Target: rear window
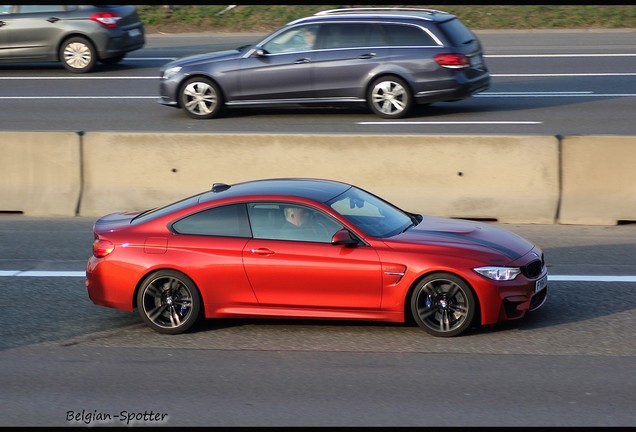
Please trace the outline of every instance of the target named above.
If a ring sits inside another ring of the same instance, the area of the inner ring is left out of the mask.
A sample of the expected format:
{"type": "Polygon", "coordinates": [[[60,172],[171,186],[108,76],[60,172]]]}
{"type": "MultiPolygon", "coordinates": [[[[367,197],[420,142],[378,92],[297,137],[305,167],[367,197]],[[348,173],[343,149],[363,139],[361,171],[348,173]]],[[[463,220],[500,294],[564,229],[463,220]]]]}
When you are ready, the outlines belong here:
{"type": "Polygon", "coordinates": [[[453,46],[464,46],[476,40],[475,35],[458,19],[455,18],[448,21],[443,22],[439,23],[439,28],[446,36],[451,42],[453,46]]]}
{"type": "Polygon", "coordinates": [[[412,25],[388,24],[383,24],[382,27],[388,46],[436,46],[438,45],[431,36],[419,27],[412,25]]]}
{"type": "Polygon", "coordinates": [[[159,208],[152,209],[141,214],[132,219],[131,223],[139,223],[154,219],[176,211],[196,204],[198,201],[201,194],[199,194],[194,196],[186,198],[177,202],[169,204],[169,205],[159,208]]]}
{"type": "Polygon", "coordinates": [[[174,223],[172,227],[177,233],[182,234],[213,236],[242,237],[251,237],[245,204],[234,204],[209,209],[187,216],[174,223]]]}

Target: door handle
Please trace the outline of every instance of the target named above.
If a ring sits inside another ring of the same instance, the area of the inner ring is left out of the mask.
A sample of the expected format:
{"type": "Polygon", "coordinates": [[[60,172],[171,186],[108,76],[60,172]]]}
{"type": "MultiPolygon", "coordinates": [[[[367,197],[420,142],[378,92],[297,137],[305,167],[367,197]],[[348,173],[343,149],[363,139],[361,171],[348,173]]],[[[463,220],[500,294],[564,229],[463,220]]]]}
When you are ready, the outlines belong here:
{"type": "Polygon", "coordinates": [[[267,255],[273,255],[275,252],[267,248],[254,248],[250,250],[253,254],[266,256],[267,255]]]}
{"type": "Polygon", "coordinates": [[[53,23],[54,23],[60,20],[60,18],[55,17],[51,17],[47,19],[48,22],[53,23]]]}
{"type": "Polygon", "coordinates": [[[361,59],[368,59],[376,57],[377,54],[375,53],[366,53],[368,54],[363,54],[358,57],[361,59]]]}

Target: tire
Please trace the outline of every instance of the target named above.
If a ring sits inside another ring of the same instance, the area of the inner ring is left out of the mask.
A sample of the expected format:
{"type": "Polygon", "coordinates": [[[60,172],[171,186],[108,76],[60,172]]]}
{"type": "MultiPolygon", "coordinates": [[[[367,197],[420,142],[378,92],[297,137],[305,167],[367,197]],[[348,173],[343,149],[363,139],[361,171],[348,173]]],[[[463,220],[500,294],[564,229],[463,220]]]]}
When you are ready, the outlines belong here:
{"type": "Polygon", "coordinates": [[[442,337],[453,337],[461,334],[471,327],[476,314],[476,305],[475,296],[470,286],[457,276],[447,273],[438,273],[427,276],[416,285],[411,297],[411,313],[418,326],[433,336],[442,337]]]}
{"type": "Polygon", "coordinates": [[[102,59],[98,60],[103,64],[108,65],[115,65],[122,61],[126,54],[122,54],[117,56],[102,59]]]}
{"type": "Polygon", "coordinates": [[[385,76],[374,80],[368,90],[367,99],[368,105],[372,112],[382,118],[393,119],[402,118],[408,115],[413,106],[413,97],[407,83],[403,80],[395,76],[385,76]]]}
{"type": "Polygon", "coordinates": [[[195,119],[209,119],[215,117],[220,113],[223,103],[223,98],[219,87],[210,79],[203,77],[194,77],[185,81],[180,90],[179,98],[180,105],[188,116],[195,119]]]}
{"type": "Polygon", "coordinates": [[[60,60],[66,69],[74,73],[86,73],[93,69],[97,60],[96,51],[92,43],[88,40],[82,37],[72,37],[65,41],[60,48],[59,53],[60,60]]]}
{"type": "Polygon", "coordinates": [[[138,311],[143,321],[152,329],[162,334],[180,334],[191,328],[199,318],[201,307],[201,302],[198,290],[193,281],[184,274],[169,270],[160,270],[149,275],[142,284],[137,294],[137,303],[138,311]]]}

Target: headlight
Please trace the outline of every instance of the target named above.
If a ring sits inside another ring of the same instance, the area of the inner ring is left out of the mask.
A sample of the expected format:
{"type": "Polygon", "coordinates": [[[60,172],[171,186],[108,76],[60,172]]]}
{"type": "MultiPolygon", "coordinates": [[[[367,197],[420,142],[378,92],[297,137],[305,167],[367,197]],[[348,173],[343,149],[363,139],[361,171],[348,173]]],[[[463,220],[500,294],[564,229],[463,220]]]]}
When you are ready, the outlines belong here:
{"type": "Polygon", "coordinates": [[[507,267],[488,266],[484,267],[481,267],[473,269],[478,273],[490,279],[495,280],[512,280],[521,273],[520,268],[516,267],[507,267]]]}
{"type": "Polygon", "coordinates": [[[179,72],[182,68],[181,66],[175,66],[173,67],[167,68],[162,74],[162,79],[169,79],[171,78],[179,72]]]}

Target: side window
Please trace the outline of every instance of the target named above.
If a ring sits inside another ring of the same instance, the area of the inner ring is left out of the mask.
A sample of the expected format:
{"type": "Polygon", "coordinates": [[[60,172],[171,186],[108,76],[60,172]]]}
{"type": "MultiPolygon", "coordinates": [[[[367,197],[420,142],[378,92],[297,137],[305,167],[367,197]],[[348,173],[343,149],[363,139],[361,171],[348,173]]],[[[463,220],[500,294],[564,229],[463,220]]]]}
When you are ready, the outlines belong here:
{"type": "Polygon", "coordinates": [[[11,13],[12,7],[11,5],[0,5],[0,14],[7,14],[11,13]]]}
{"type": "Polygon", "coordinates": [[[321,47],[326,49],[351,48],[381,46],[385,45],[379,26],[377,24],[365,23],[349,23],[345,24],[328,24],[323,26],[324,28],[321,37],[322,42],[321,47]]]}
{"type": "Polygon", "coordinates": [[[46,13],[50,12],[53,13],[60,12],[64,11],[64,7],[61,5],[21,5],[19,8],[19,13],[46,13]]]}
{"type": "Polygon", "coordinates": [[[309,25],[307,26],[298,26],[290,29],[278,35],[263,45],[264,49],[271,54],[293,52],[309,51],[315,49],[316,42],[318,31],[318,25],[309,25]]]}
{"type": "Polygon", "coordinates": [[[397,24],[383,24],[382,28],[389,45],[392,46],[438,46],[438,44],[428,32],[418,26],[397,24]]]}
{"type": "Polygon", "coordinates": [[[244,204],[233,204],[211,208],[185,217],[172,224],[173,230],[180,234],[215,236],[242,237],[251,237],[246,210],[244,204]]]}
{"type": "Polygon", "coordinates": [[[254,238],[330,243],[334,233],[342,228],[341,224],[323,212],[307,206],[289,203],[271,203],[252,203],[248,205],[251,226],[254,238]]]}
{"type": "Polygon", "coordinates": [[[280,238],[280,232],[281,228],[285,222],[283,211],[283,209],[280,204],[276,203],[248,203],[248,209],[251,227],[254,238],[263,239],[275,239],[280,238]]]}

